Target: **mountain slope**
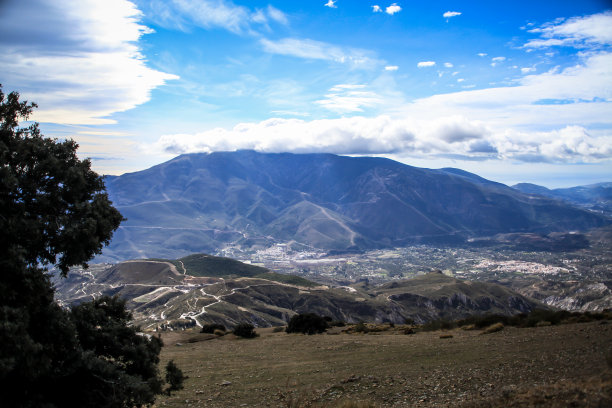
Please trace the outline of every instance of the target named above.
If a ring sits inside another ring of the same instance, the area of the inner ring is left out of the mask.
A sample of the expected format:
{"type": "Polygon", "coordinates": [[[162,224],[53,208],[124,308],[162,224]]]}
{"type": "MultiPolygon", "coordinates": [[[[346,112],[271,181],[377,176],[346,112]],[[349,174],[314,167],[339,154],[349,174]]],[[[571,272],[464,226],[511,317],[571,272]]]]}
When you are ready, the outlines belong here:
{"type": "Polygon", "coordinates": [[[516,190],[529,194],[537,194],[546,197],[562,200],[587,209],[605,214],[612,215],[612,183],[600,183],[584,186],[580,186],[568,188],[548,189],[548,188],[528,183],[521,183],[513,186],[516,190]]]}
{"type": "Polygon", "coordinates": [[[295,241],[326,250],[341,250],[403,245],[410,243],[461,242],[471,237],[511,232],[543,232],[587,229],[608,224],[611,220],[552,199],[524,194],[514,189],[456,169],[431,170],[412,167],[383,158],[337,156],[329,154],[264,154],[251,151],[183,155],[147,170],[107,179],[107,187],[111,200],[129,221],[123,223],[102,259],[119,260],[132,258],[161,257],[173,258],[195,252],[215,252],[225,245],[237,245],[250,248],[281,242],[295,241]]]}
{"type": "Polygon", "coordinates": [[[283,325],[296,313],[310,312],[348,322],[383,322],[404,323],[408,318],[419,323],[440,318],[459,318],[481,313],[495,313],[509,315],[532,310],[537,303],[502,286],[491,283],[461,281],[438,273],[432,273],[408,280],[396,281],[379,286],[369,286],[363,283],[350,287],[331,288],[318,285],[299,277],[279,274],[230,259],[199,254],[173,261],[167,260],[128,261],[115,265],[95,266],[95,271],[72,270],[66,279],[55,280],[57,299],[64,304],[73,304],[102,295],[118,295],[126,300],[136,323],[150,329],[160,326],[175,328],[219,322],[230,328],[240,322],[250,322],[258,326],[283,325]]]}

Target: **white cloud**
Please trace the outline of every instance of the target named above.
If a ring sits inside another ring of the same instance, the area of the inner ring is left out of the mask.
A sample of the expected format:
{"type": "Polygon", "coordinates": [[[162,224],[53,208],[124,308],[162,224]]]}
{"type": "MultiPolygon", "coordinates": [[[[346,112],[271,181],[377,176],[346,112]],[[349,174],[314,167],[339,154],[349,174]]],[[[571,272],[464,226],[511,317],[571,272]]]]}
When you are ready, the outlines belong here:
{"type": "Polygon", "coordinates": [[[331,8],[337,8],[337,6],[335,4],[336,0],[328,0],[328,1],[324,6],[331,8]]]}
{"type": "Polygon", "coordinates": [[[521,73],[525,74],[537,71],[535,67],[522,67],[521,69],[521,73]]]}
{"type": "Polygon", "coordinates": [[[350,64],[354,67],[365,68],[369,68],[374,65],[378,65],[379,61],[369,56],[367,51],[363,50],[349,49],[345,49],[326,43],[307,39],[289,38],[273,41],[263,38],[259,41],[266,52],[270,53],[307,59],[324,60],[350,64]]]}
{"type": "Polygon", "coordinates": [[[385,66],[385,70],[388,71],[396,71],[400,68],[397,66],[385,66]]]}
{"type": "Polygon", "coordinates": [[[578,65],[561,70],[554,70],[537,75],[527,75],[518,79],[513,86],[492,88],[438,95],[418,100],[404,109],[404,113],[432,119],[439,115],[459,114],[469,118],[477,118],[498,129],[520,129],[562,128],[569,124],[608,129],[612,129],[612,117],[609,113],[611,108],[612,92],[612,53],[585,56],[583,61],[578,65]]]}
{"type": "Polygon", "coordinates": [[[453,66],[453,64],[449,62],[445,62],[447,63],[444,63],[444,66],[447,68],[452,68],[453,66]]]}
{"type": "Polygon", "coordinates": [[[284,25],[288,25],[288,19],[283,12],[271,6],[264,10],[252,10],[243,6],[239,6],[228,0],[153,0],[141,3],[147,16],[163,27],[186,31],[192,26],[207,28],[221,28],[237,34],[252,33],[258,25],[268,28],[268,24],[271,20],[284,25]]]}
{"type": "MultiPolygon", "coordinates": [[[[528,75],[519,79],[514,86],[464,91],[423,98],[398,108],[390,115],[306,121],[295,119],[273,119],[256,123],[242,123],[231,129],[214,129],[191,135],[183,134],[162,136],[150,149],[157,152],[181,153],[203,151],[250,149],[268,152],[331,152],[341,154],[394,154],[421,159],[446,157],[458,160],[474,160],[487,159],[523,162],[575,163],[609,161],[612,156],[612,118],[609,114],[612,95],[612,54],[586,55],[580,65],[537,75],[528,75]]],[[[342,113],[354,113],[384,103],[384,99],[361,84],[342,84],[333,87],[319,104],[342,113]]]]}
{"type": "Polygon", "coordinates": [[[501,56],[499,57],[495,57],[491,59],[492,61],[491,66],[494,67],[498,65],[498,63],[502,62],[506,60],[506,57],[501,56]]]}
{"type": "Polygon", "coordinates": [[[279,23],[284,25],[288,25],[289,23],[288,19],[285,14],[281,11],[270,5],[268,5],[267,12],[268,12],[268,16],[273,20],[279,23]]]}
{"type": "Polygon", "coordinates": [[[568,126],[550,131],[529,132],[512,130],[495,131],[480,121],[472,121],[458,115],[439,117],[435,121],[404,118],[392,118],[384,115],[371,118],[361,117],[306,121],[299,119],[285,119],[275,118],[256,123],[241,123],[230,129],[218,128],[195,134],[183,134],[165,135],[147,149],[151,152],[173,154],[251,149],[263,152],[285,152],[304,153],[323,152],[341,154],[399,154],[405,156],[422,158],[449,157],[471,160],[480,158],[514,160],[528,162],[595,162],[608,159],[612,153],[612,137],[594,138],[581,126],[568,126]]]}
{"type": "Polygon", "coordinates": [[[383,11],[382,10],[380,6],[378,5],[374,5],[372,6],[371,6],[373,10],[374,13],[378,13],[383,11]]]}
{"type": "Polygon", "coordinates": [[[481,57],[484,57],[488,55],[487,53],[478,53],[477,55],[481,57]]]}
{"type": "Polygon", "coordinates": [[[365,108],[372,108],[382,103],[383,99],[375,93],[367,90],[365,85],[357,84],[342,84],[332,87],[329,91],[329,93],[325,95],[325,99],[314,102],[333,112],[342,113],[363,112],[365,108]]]}
{"type": "Polygon", "coordinates": [[[98,124],[115,123],[107,117],[116,112],[128,110],[149,100],[151,90],[178,77],[148,68],[137,44],[142,35],[152,31],[138,22],[142,15],[132,2],[122,0],[109,0],[103,3],[93,0],[86,0],[74,3],[47,0],[27,1],[12,1],[4,3],[0,24],[0,61],[5,89],[19,90],[24,99],[36,101],[39,106],[32,119],[42,122],[81,124],[98,124]],[[27,16],[28,24],[24,24],[23,16],[27,16]]]}
{"type": "Polygon", "coordinates": [[[432,67],[436,65],[435,61],[420,61],[422,62],[418,62],[417,67],[419,68],[432,67]]]}
{"type": "Polygon", "coordinates": [[[612,11],[607,11],[602,13],[581,17],[575,17],[567,19],[559,19],[535,29],[528,30],[532,33],[540,34],[542,38],[528,41],[524,46],[526,48],[538,48],[556,46],[569,46],[581,48],[588,47],[594,47],[612,44],[612,11]]]}
{"type": "MultiPolygon", "coordinates": [[[[462,86],[463,91],[437,95],[402,104],[398,103],[383,116],[304,121],[296,119],[273,119],[256,123],[242,123],[231,129],[212,129],[193,135],[164,135],[150,149],[175,153],[241,149],[248,148],[261,151],[326,152],[345,154],[393,154],[420,159],[446,157],[469,160],[490,159],[521,162],[580,163],[598,162],[609,163],[612,156],[612,118],[610,114],[612,103],[612,53],[602,51],[577,54],[579,62],[573,66],[537,74],[531,70],[508,86],[473,90],[474,84],[462,86]]],[[[340,113],[356,113],[369,109],[377,109],[386,103],[386,98],[361,84],[341,84],[332,88],[317,104],[340,113]]],[[[430,67],[436,64],[432,61],[423,61],[417,66],[430,67]]],[[[491,59],[494,63],[505,61],[504,56],[491,59]]],[[[457,83],[465,83],[462,78],[457,78],[457,83]]]]}
{"type": "Polygon", "coordinates": [[[397,13],[403,9],[396,3],[392,3],[390,6],[386,7],[385,12],[390,15],[395,15],[393,14],[397,13]]]}
{"type": "Polygon", "coordinates": [[[443,17],[447,19],[447,20],[453,17],[454,17],[458,16],[462,14],[461,12],[452,11],[448,11],[443,14],[443,17]]]}

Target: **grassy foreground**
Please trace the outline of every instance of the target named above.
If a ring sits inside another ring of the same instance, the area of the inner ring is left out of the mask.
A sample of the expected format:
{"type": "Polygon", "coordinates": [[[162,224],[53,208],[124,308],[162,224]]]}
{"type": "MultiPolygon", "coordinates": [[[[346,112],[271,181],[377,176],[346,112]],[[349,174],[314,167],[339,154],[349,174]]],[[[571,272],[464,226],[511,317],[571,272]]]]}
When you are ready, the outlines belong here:
{"type": "Polygon", "coordinates": [[[565,407],[612,406],[612,377],[605,358],[612,354],[612,323],[600,322],[528,328],[507,327],[500,331],[483,335],[481,331],[456,329],[448,331],[424,332],[408,335],[399,327],[380,332],[347,334],[336,328],[328,334],[310,336],[275,332],[271,329],[258,329],[259,338],[243,339],[230,335],[221,337],[193,332],[171,332],[163,335],[162,365],[172,358],[188,377],[184,389],[169,397],[159,397],[155,407],[284,407],[314,406],[319,407],[349,407],[468,406],[472,407],[515,406],[565,407]]]}

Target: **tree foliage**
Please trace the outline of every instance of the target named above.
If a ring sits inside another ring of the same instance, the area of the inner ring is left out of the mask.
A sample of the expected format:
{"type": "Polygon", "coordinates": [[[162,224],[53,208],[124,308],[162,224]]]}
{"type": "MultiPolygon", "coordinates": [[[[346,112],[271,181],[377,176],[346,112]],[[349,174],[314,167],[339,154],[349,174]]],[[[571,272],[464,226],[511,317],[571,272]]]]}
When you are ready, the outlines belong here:
{"type": "Polygon", "coordinates": [[[162,340],[140,336],[136,328],[127,325],[131,317],[122,301],[117,298],[104,297],[66,311],[55,303],[47,267],[54,266],[65,276],[70,266],[85,265],[110,239],[123,218],[108,199],[102,178],[90,169],[90,161],[77,159],[77,144],[71,140],[62,141],[45,138],[36,123],[24,128],[19,127],[19,120],[27,120],[36,104],[19,101],[19,94],[15,92],[5,95],[0,87],[0,391],[3,407],[130,407],[150,404],[163,389],[157,366],[162,340]]]}
{"type": "Polygon", "coordinates": [[[167,393],[169,394],[173,391],[177,391],[178,390],[183,389],[183,384],[185,377],[182,371],[174,362],[175,361],[171,360],[166,364],[166,381],[169,385],[167,389],[167,393]]]}
{"type": "Polygon", "coordinates": [[[233,332],[234,335],[245,338],[254,338],[258,336],[256,332],[254,331],[254,327],[252,324],[248,323],[240,323],[234,327],[233,332]]]}
{"type": "Polygon", "coordinates": [[[25,128],[18,128],[19,119],[27,119],[36,105],[19,101],[19,93],[13,92],[6,97],[0,88],[0,205],[2,212],[0,219],[0,246],[23,264],[31,266],[56,264],[64,275],[70,266],[85,263],[101,250],[104,244],[108,244],[114,231],[122,220],[122,216],[112,205],[106,193],[102,177],[91,170],[89,159],[81,160],[76,155],[77,144],[72,140],[61,141],[43,137],[36,122],[25,128]]]}
{"type": "Polygon", "coordinates": [[[286,330],[287,333],[297,333],[310,334],[308,335],[324,332],[328,327],[328,323],[325,318],[317,315],[313,313],[306,313],[304,314],[298,314],[293,316],[288,323],[286,330]]]}

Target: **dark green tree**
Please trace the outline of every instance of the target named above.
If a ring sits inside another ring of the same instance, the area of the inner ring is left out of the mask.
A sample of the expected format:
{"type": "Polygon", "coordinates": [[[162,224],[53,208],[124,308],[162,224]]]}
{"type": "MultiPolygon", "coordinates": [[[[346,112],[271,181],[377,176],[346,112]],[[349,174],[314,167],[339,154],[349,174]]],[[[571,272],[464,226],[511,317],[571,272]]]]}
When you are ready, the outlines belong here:
{"type": "Polygon", "coordinates": [[[108,199],[102,178],[90,169],[90,160],[80,160],[76,154],[77,144],[71,140],[61,141],[44,137],[36,123],[20,129],[19,120],[26,120],[37,105],[19,101],[19,94],[15,92],[5,95],[0,86],[0,392],[3,407],[131,407],[152,403],[155,395],[162,391],[157,365],[161,341],[139,336],[136,328],[127,326],[130,316],[126,311],[124,303],[114,298],[104,298],[76,307],[71,311],[60,308],[55,302],[47,268],[53,265],[64,277],[71,266],[84,265],[107,244],[123,218],[108,199]]]}
{"type": "Polygon", "coordinates": [[[313,313],[307,313],[303,314],[298,314],[293,316],[288,323],[286,330],[287,333],[301,333],[310,335],[324,332],[328,327],[328,323],[325,318],[320,316],[313,313]]]}
{"type": "Polygon", "coordinates": [[[166,381],[169,385],[167,389],[167,393],[169,394],[173,391],[177,391],[183,388],[183,384],[185,377],[181,369],[175,364],[173,360],[170,360],[166,366],[166,381]]]}
{"type": "Polygon", "coordinates": [[[254,338],[258,336],[254,329],[255,329],[253,325],[249,323],[240,323],[234,327],[233,332],[234,335],[245,338],[254,338]]]}

